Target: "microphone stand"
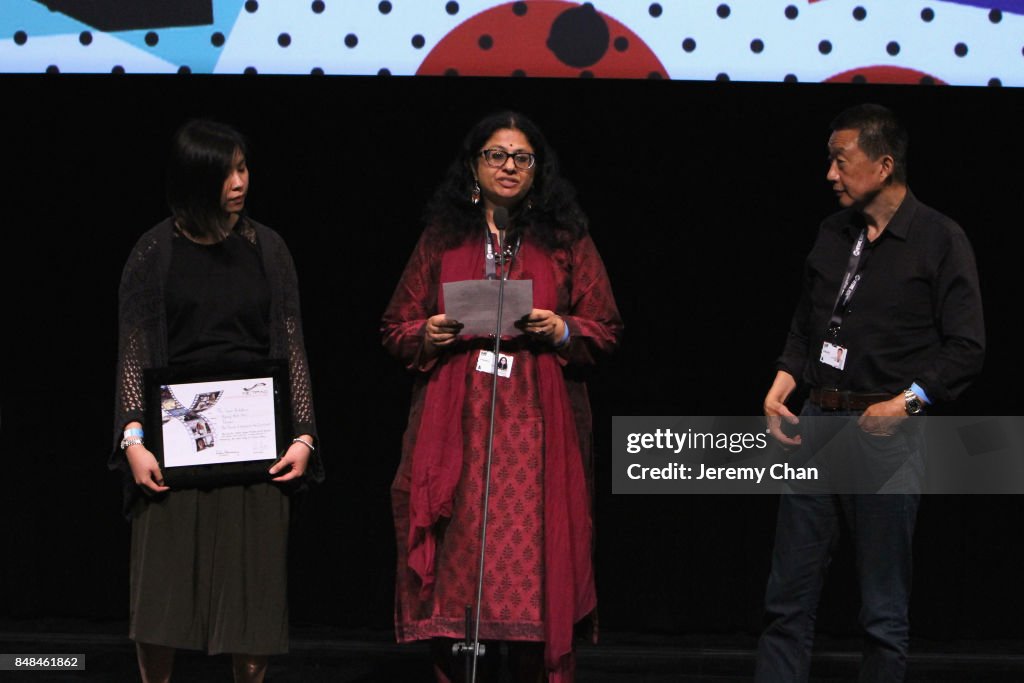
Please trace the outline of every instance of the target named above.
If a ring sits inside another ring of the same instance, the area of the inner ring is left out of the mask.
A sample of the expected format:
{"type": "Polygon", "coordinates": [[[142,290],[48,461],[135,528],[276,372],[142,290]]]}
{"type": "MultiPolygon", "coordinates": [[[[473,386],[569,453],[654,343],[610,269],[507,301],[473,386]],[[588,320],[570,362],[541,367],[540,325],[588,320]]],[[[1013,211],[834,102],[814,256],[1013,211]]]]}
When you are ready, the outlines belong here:
{"type": "Polygon", "coordinates": [[[485,469],[483,507],[480,538],[480,548],[477,589],[475,608],[475,616],[471,617],[471,606],[466,606],[466,643],[456,643],[453,647],[453,655],[466,655],[466,683],[475,683],[478,658],[486,654],[485,644],[480,643],[480,618],[481,612],[487,530],[489,513],[489,496],[493,450],[498,379],[498,365],[502,324],[504,283],[511,269],[512,255],[505,259],[505,234],[508,221],[507,212],[496,213],[495,223],[498,228],[498,246],[496,260],[502,264],[502,271],[499,277],[497,312],[492,368],[492,382],[488,442],[485,469]]]}

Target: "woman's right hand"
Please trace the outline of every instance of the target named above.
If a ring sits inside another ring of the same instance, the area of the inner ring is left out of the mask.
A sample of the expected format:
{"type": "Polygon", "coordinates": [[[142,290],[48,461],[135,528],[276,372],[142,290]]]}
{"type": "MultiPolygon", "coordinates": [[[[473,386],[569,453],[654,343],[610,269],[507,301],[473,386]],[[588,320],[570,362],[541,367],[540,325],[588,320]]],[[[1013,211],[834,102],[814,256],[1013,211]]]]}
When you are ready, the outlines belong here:
{"type": "Polygon", "coordinates": [[[449,318],[444,314],[437,314],[427,319],[424,331],[424,343],[428,352],[433,353],[453,344],[462,328],[462,324],[455,320],[449,318]]]}
{"type": "Polygon", "coordinates": [[[125,455],[131,468],[135,483],[144,489],[154,493],[161,493],[171,490],[164,483],[157,459],[152,452],[146,449],[144,445],[139,444],[129,446],[125,451],[125,455]]]}

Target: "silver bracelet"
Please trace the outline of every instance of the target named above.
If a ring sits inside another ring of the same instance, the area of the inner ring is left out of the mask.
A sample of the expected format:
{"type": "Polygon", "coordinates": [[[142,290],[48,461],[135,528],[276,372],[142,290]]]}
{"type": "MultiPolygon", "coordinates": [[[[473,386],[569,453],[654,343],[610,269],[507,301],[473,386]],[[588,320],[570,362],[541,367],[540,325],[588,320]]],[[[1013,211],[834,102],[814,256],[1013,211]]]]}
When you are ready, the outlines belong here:
{"type": "Polygon", "coordinates": [[[299,437],[297,437],[292,440],[292,443],[301,443],[306,446],[310,449],[311,453],[315,452],[316,449],[312,443],[306,440],[299,437]]]}
{"type": "Polygon", "coordinates": [[[121,441],[120,446],[122,451],[126,451],[128,447],[135,445],[143,445],[144,441],[140,438],[125,438],[121,441]]]}

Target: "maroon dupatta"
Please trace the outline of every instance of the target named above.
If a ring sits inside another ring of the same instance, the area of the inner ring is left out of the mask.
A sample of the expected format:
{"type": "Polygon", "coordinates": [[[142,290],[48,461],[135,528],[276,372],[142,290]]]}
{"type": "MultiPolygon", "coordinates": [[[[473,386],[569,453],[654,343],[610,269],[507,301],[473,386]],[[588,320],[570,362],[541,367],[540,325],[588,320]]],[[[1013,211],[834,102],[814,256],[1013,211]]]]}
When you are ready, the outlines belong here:
{"type": "MultiPolygon", "coordinates": [[[[589,499],[574,417],[558,360],[554,348],[537,354],[537,383],[544,422],[544,477],[545,657],[551,683],[571,680],[573,664],[572,651],[573,625],[595,609],[596,599],[591,552],[592,525],[589,499]]],[[[471,351],[442,354],[428,382],[421,419],[412,452],[412,476],[409,506],[408,566],[421,578],[421,597],[428,598],[433,588],[436,545],[434,526],[441,517],[450,517],[463,462],[462,412],[471,351]]],[[[516,258],[522,259],[523,270],[533,279],[534,308],[554,310],[557,304],[555,262],[549,251],[524,240],[516,258]]],[[[441,283],[480,278],[484,247],[483,234],[443,253],[441,269],[441,283]]],[[[444,312],[443,288],[438,289],[438,310],[444,312]]]]}

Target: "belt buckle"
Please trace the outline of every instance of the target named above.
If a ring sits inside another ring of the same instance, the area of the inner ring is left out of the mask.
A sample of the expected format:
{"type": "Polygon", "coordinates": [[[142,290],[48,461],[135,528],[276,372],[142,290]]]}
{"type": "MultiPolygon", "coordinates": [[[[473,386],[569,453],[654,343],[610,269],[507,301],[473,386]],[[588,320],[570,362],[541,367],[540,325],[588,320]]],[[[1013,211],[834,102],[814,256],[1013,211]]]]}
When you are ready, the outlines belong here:
{"type": "Polygon", "coordinates": [[[821,389],[821,402],[822,407],[832,410],[846,410],[849,403],[849,392],[832,388],[827,389],[821,389]]]}

